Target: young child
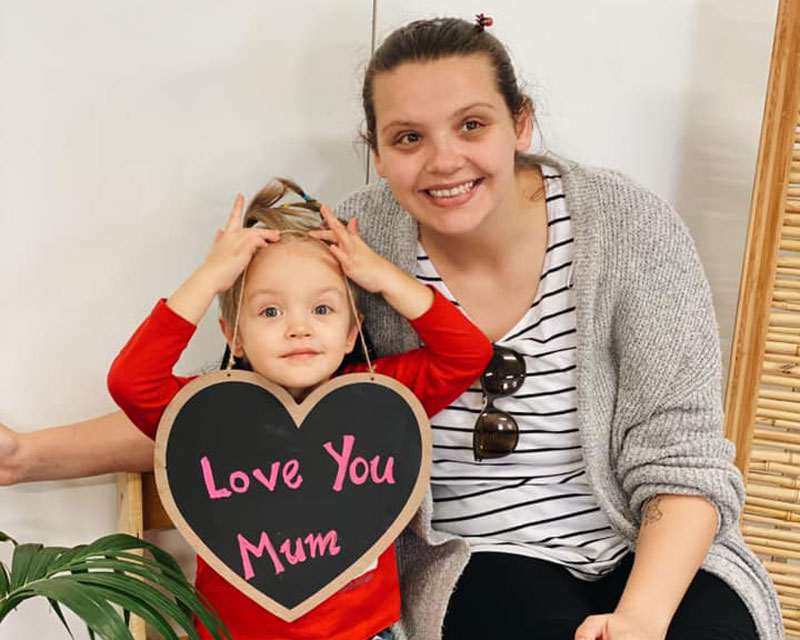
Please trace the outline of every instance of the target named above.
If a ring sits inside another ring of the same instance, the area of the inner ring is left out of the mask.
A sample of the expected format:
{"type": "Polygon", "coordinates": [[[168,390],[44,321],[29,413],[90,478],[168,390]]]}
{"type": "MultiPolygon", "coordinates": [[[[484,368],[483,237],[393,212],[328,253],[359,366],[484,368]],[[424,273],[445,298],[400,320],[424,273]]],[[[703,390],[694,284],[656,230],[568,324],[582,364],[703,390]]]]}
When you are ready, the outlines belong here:
{"type": "MultiPolygon", "coordinates": [[[[462,313],[440,295],[372,251],[360,237],[354,219],[345,226],[313,200],[277,207],[289,188],[307,199],[302,189],[285,179],[269,183],[251,203],[241,224],[242,197],[238,195],[225,230],[219,231],[204,262],[167,301],[161,299],[112,364],[108,382],[113,398],[136,425],[152,438],[168,401],[191,379],[173,376],[172,369],[216,294],[220,294],[220,325],[232,352],[255,372],[285,388],[299,403],[316,387],[338,373],[345,355],[353,350],[359,333],[342,272],[365,290],[380,294],[416,329],[425,347],[374,361],[375,371],[396,378],[416,394],[430,416],[448,405],[477,379],[493,354],[490,342],[462,313]],[[328,228],[319,228],[319,219],[309,220],[308,209],[321,212],[328,228]]],[[[400,599],[395,553],[392,545],[381,555],[375,569],[353,581],[305,615],[290,624],[274,616],[230,585],[198,557],[196,585],[215,607],[236,640],[312,640],[360,640],[374,637],[391,638],[387,628],[399,619],[400,599]]],[[[366,370],[366,364],[344,367],[342,373],[366,370]]],[[[202,637],[209,637],[206,630],[198,629],[202,637]]]]}

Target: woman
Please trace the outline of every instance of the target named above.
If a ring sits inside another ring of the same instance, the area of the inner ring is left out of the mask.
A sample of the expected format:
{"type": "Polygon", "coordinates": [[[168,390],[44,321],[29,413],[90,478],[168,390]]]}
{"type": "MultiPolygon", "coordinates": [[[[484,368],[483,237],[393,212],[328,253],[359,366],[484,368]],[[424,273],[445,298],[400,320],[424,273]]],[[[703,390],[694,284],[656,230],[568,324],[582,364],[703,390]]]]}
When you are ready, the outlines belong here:
{"type": "MultiPolygon", "coordinates": [[[[392,33],[374,55],[366,74],[363,94],[368,138],[382,182],[350,195],[340,206],[340,214],[360,216],[364,237],[387,257],[436,287],[457,304],[499,348],[479,384],[434,419],[433,494],[399,542],[404,614],[397,637],[444,638],[511,637],[607,639],[782,638],[780,611],[768,577],[737,531],[743,494],[740,476],[732,465],[731,445],[721,438],[720,360],[709,290],[689,236],[675,213],[656,197],[617,173],[587,168],[552,156],[528,157],[534,115],[530,100],[520,92],[504,47],[479,24],[445,19],[414,22],[392,33]]],[[[41,460],[78,432],[108,429],[108,438],[136,442],[120,418],[113,416],[20,440],[6,432],[7,460],[41,460]]],[[[376,300],[370,300],[368,329],[382,354],[414,347],[414,334],[376,300]]],[[[98,470],[96,461],[64,462],[54,473],[109,471],[116,463],[98,470]]],[[[131,446],[122,464],[141,468],[148,463],[144,445],[131,446]]]]}

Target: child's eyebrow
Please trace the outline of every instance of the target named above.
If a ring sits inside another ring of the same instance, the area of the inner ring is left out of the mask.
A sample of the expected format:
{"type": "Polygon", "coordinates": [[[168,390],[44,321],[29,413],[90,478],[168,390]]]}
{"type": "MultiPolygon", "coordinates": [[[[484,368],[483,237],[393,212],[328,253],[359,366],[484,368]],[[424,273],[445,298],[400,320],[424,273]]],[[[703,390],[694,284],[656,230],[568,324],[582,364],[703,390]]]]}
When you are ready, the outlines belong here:
{"type": "Polygon", "coordinates": [[[325,295],[331,293],[344,297],[346,294],[341,288],[333,286],[329,286],[323,288],[316,291],[317,295],[325,295]]]}
{"type": "Polygon", "coordinates": [[[282,294],[282,292],[270,289],[260,289],[248,292],[246,297],[249,299],[259,295],[271,295],[273,296],[282,294]]]}

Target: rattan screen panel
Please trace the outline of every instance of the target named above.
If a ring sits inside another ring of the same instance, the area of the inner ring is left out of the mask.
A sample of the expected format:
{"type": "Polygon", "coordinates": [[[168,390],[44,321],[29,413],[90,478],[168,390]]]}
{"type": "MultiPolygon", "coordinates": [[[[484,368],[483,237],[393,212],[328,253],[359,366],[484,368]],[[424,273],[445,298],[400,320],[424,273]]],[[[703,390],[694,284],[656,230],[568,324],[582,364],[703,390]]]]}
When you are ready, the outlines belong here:
{"type": "Polygon", "coordinates": [[[779,5],[739,298],[726,401],[726,436],[737,445],[736,461],[746,480],[746,496],[741,528],[748,545],[761,557],[778,591],[787,639],[800,640],[800,0],[780,0],[779,5]]]}
{"type": "Polygon", "coordinates": [[[747,483],[742,528],[747,544],[760,556],[771,575],[779,596],[788,638],[800,638],[800,113],[795,126],[788,185],[785,197],[766,338],[764,345],[762,373],[758,388],[756,411],[749,460],[746,471],[747,483]]]}

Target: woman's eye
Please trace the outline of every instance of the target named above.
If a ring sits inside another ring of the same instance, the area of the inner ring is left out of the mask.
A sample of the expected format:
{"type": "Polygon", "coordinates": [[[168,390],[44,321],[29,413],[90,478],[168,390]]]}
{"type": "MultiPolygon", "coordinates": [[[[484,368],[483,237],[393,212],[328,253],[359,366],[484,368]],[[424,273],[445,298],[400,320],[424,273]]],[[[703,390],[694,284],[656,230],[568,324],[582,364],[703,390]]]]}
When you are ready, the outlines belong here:
{"type": "Polygon", "coordinates": [[[408,132],[398,136],[395,140],[395,144],[400,145],[409,145],[418,142],[420,138],[419,134],[412,132],[408,132]]]}
{"type": "Polygon", "coordinates": [[[317,305],[314,309],[314,313],[318,315],[326,315],[332,312],[334,310],[330,306],[325,304],[320,304],[322,305],[317,305]]]}
{"type": "Polygon", "coordinates": [[[268,317],[276,317],[280,315],[280,310],[276,307],[268,307],[262,310],[261,315],[268,317]]]}
{"type": "Polygon", "coordinates": [[[482,123],[476,120],[466,120],[462,125],[463,128],[468,131],[473,131],[482,128],[482,123]]]}

